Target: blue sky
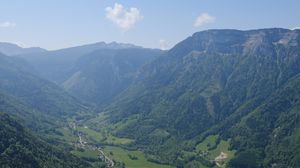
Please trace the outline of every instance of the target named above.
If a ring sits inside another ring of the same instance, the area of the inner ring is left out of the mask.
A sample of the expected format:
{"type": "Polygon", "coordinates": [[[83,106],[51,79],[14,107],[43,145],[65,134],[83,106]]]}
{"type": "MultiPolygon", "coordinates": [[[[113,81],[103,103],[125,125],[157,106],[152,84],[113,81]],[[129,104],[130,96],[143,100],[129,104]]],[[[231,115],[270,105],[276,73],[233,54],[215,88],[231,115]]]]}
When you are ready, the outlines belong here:
{"type": "Polygon", "coordinates": [[[120,0],[116,1],[108,0],[1,0],[0,5],[0,41],[11,42],[26,46],[39,46],[48,49],[56,49],[63,48],[102,41],[109,42],[115,41],[129,43],[154,48],[169,48],[189,36],[198,31],[209,29],[218,29],[229,28],[246,30],[247,29],[268,28],[273,27],[292,28],[300,26],[300,0],[184,0],[120,0]]]}

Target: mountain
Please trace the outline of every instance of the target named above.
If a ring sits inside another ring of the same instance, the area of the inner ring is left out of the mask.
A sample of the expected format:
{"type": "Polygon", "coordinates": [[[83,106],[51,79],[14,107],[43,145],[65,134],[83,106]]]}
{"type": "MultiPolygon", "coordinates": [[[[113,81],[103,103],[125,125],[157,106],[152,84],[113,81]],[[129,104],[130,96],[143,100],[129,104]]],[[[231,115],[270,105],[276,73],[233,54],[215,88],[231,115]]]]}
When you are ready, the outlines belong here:
{"type": "Polygon", "coordinates": [[[127,49],[106,49],[98,50],[86,55],[79,58],[71,70],[72,74],[63,84],[63,87],[73,95],[85,101],[92,102],[97,104],[101,104],[109,102],[116,96],[130,85],[136,76],[139,69],[146,63],[151,61],[163,53],[159,50],[138,48],[129,48],[127,49]]]}
{"type": "Polygon", "coordinates": [[[0,54],[0,92],[6,95],[11,96],[23,103],[45,116],[57,117],[61,119],[65,116],[72,115],[82,111],[87,111],[87,107],[79,101],[70,95],[60,87],[46,80],[41,78],[37,74],[31,73],[32,69],[26,62],[19,58],[10,57],[0,54]]]}
{"type": "Polygon", "coordinates": [[[80,46],[63,49],[39,53],[21,54],[17,56],[25,59],[28,63],[32,65],[37,72],[39,72],[42,77],[58,84],[62,84],[65,80],[69,78],[71,72],[70,72],[79,57],[86,55],[94,51],[102,49],[114,49],[137,48],[142,48],[140,47],[129,44],[119,43],[114,42],[110,43],[98,42],[100,43],[91,44],[80,46]]]}
{"type": "Polygon", "coordinates": [[[69,150],[72,150],[72,146],[56,139],[50,133],[55,133],[56,128],[64,126],[68,124],[67,118],[76,117],[82,112],[86,115],[89,114],[89,109],[79,101],[70,95],[60,87],[32,73],[32,68],[22,59],[10,56],[10,57],[0,54],[0,112],[5,112],[6,114],[0,113],[0,143],[0,167],[92,167],[91,165],[70,154],[69,150]],[[12,120],[8,115],[13,116],[12,120]],[[25,130],[21,125],[26,126],[25,130]],[[56,147],[51,146],[55,144],[56,147]],[[27,131],[27,129],[33,132],[27,131]]]}
{"type": "Polygon", "coordinates": [[[45,114],[45,116],[43,113],[33,109],[24,103],[11,96],[10,96],[0,93],[0,111],[1,111],[5,112],[11,116],[12,116],[20,123],[31,130],[35,132],[39,132],[43,130],[49,129],[49,128],[54,126],[55,117],[52,117],[45,114]]]}
{"type": "Polygon", "coordinates": [[[14,55],[27,54],[39,53],[46,52],[47,50],[37,47],[23,48],[15,44],[3,42],[0,42],[0,52],[6,55],[10,56],[14,55]]]}
{"type": "Polygon", "coordinates": [[[10,117],[6,114],[0,112],[0,163],[1,167],[14,168],[38,168],[47,167],[51,168],[58,167],[68,168],[77,167],[91,167],[89,164],[72,155],[65,153],[61,149],[51,146],[33,135],[24,128],[16,121],[10,117]]]}
{"type": "Polygon", "coordinates": [[[208,163],[211,161],[198,155],[186,159],[182,159],[186,152],[191,152],[206,138],[210,135],[216,135],[230,143],[230,149],[237,151],[235,157],[228,165],[232,167],[245,167],[276,166],[280,167],[297,165],[297,146],[290,149],[283,148],[287,145],[297,145],[298,131],[299,124],[298,119],[299,111],[298,106],[299,94],[298,89],[300,70],[300,31],[274,28],[247,31],[231,30],[210,30],[199,32],[181,42],[164,54],[142,68],[133,84],[125,91],[120,94],[116,100],[104,109],[107,119],[98,123],[93,120],[94,127],[100,127],[108,123],[118,126],[114,131],[117,136],[130,138],[136,140],[131,146],[157,156],[159,161],[181,166],[193,164],[197,167],[195,162],[208,163]],[[278,132],[278,139],[274,140],[271,136],[278,132]],[[280,148],[276,149],[277,144],[280,148]]]}
{"type": "MultiPolygon", "coordinates": [[[[31,133],[23,129],[17,123],[22,123],[27,127],[38,133],[40,129],[52,129],[60,138],[64,136],[66,145],[74,134],[67,134],[69,121],[75,122],[82,133],[82,137],[94,145],[104,145],[104,151],[110,149],[105,145],[113,145],[121,151],[138,151],[145,155],[143,159],[161,165],[165,164],[177,167],[204,167],[254,168],[271,167],[278,168],[299,167],[300,107],[300,30],[274,28],[244,31],[227,29],[223,30],[209,30],[195,33],[170,50],[165,52],[116,43],[107,44],[102,43],[40,53],[20,55],[16,57],[0,55],[0,110],[14,116],[16,121],[4,114],[0,114],[0,133],[7,134],[12,140],[0,139],[1,145],[6,152],[1,152],[0,165],[19,163],[30,166],[30,163],[39,164],[45,168],[47,164],[52,165],[55,160],[59,167],[63,163],[82,165],[72,161],[73,156],[44,153],[56,151],[53,147],[45,144],[31,133]],[[97,104],[99,114],[89,113],[89,109],[79,99],[97,104]],[[49,161],[40,157],[39,152],[44,156],[50,155],[55,157],[49,161]],[[20,137],[16,136],[15,125],[20,132],[20,137]],[[39,148],[31,147],[31,142],[39,148]],[[62,125],[53,128],[58,122],[62,125]],[[12,154],[19,153],[20,157],[12,154]]],[[[112,151],[107,156],[117,158],[119,153],[112,151]]],[[[125,153],[132,161],[140,158],[125,153]]],[[[45,138],[48,142],[57,143],[50,136],[45,138]]]]}
{"type": "Polygon", "coordinates": [[[294,77],[290,79],[257,108],[249,113],[238,122],[225,131],[224,130],[220,131],[224,137],[228,137],[232,138],[232,147],[240,150],[235,159],[230,162],[231,167],[289,167],[297,167],[300,165],[299,158],[300,160],[299,150],[300,140],[299,142],[300,134],[300,73],[294,77]]]}

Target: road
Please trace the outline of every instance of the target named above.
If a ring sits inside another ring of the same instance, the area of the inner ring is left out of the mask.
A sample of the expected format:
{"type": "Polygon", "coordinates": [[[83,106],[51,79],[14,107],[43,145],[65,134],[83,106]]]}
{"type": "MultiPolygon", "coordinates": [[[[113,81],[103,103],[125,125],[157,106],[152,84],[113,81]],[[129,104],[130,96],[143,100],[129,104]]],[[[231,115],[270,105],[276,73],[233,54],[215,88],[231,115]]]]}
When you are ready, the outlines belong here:
{"type": "Polygon", "coordinates": [[[84,134],[76,129],[77,127],[76,128],[76,124],[74,121],[73,123],[69,123],[70,128],[76,133],[77,133],[77,135],[79,139],[79,144],[76,145],[84,149],[95,150],[99,151],[99,159],[105,162],[107,166],[107,167],[111,168],[115,166],[115,165],[114,161],[107,156],[105,154],[101,148],[94,145],[89,145],[87,141],[85,141],[83,136],[84,134]]]}

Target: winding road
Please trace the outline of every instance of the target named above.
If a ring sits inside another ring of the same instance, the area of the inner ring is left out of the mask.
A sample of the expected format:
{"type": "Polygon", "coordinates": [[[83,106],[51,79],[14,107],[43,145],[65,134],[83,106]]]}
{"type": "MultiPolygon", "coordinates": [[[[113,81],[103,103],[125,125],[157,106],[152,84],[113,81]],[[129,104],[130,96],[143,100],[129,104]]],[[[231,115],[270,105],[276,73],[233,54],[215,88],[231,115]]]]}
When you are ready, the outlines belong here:
{"type": "Polygon", "coordinates": [[[77,135],[79,139],[79,144],[78,146],[84,149],[95,150],[99,151],[99,159],[105,162],[107,166],[107,167],[111,168],[115,166],[115,165],[114,161],[107,156],[105,154],[101,148],[94,145],[89,145],[87,141],[84,141],[84,137],[83,136],[84,134],[76,129],[77,127],[76,128],[76,123],[74,122],[70,123],[69,122],[69,126],[76,134],[77,132],[77,135]]]}

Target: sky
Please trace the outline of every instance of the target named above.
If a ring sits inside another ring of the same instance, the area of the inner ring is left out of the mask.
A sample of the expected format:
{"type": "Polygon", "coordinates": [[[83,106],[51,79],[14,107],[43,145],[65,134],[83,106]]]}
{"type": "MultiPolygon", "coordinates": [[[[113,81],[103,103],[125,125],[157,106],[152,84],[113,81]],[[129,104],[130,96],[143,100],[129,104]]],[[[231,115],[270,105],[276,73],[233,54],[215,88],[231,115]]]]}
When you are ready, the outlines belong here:
{"type": "Polygon", "coordinates": [[[117,1],[109,0],[0,0],[0,41],[15,43],[24,47],[41,47],[50,50],[58,49],[104,41],[105,42],[115,42],[129,43],[149,48],[154,48],[169,49],[179,42],[196,32],[211,29],[238,29],[242,30],[279,27],[292,29],[296,28],[300,28],[300,0],[115,0],[117,1]]]}

